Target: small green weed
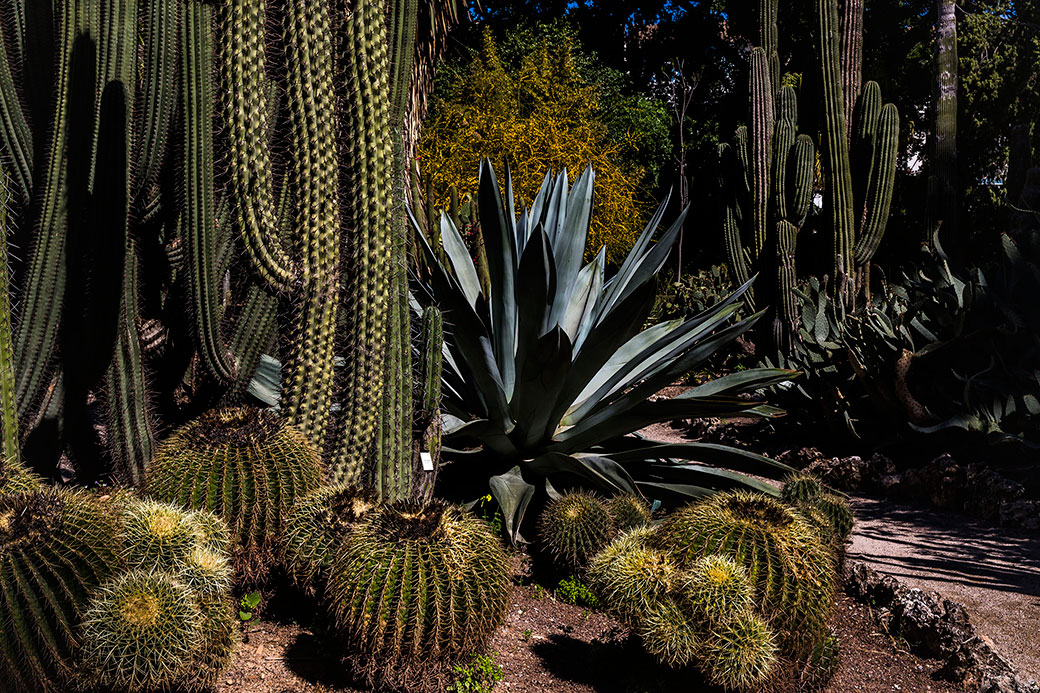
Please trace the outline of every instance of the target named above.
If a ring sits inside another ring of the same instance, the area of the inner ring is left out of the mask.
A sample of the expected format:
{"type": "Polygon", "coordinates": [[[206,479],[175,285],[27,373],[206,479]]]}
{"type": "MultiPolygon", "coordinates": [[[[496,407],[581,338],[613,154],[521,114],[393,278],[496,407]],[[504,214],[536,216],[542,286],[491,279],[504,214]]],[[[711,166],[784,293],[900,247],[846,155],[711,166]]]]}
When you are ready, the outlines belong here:
{"type": "Polygon", "coordinates": [[[253,610],[259,605],[261,598],[260,592],[251,592],[246,594],[241,598],[240,603],[239,617],[242,622],[245,623],[251,620],[253,616],[253,610]]]}
{"type": "Polygon", "coordinates": [[[503,679],[503,673],[501,668],[495,661],[492,653],[474,656],[468,665],[457,664],[453,669],[455,681],[447,690],[454,693],[487,693],[493,690],[498,682],[503,679]]]}
{"type": "Polygon", "coordinates": [[[526,629],[521,632],[521,637],[524,642],[528,642],[531,638],[533,633],[532,629],[526,629]]]}
{"type": "Polygon", "coordinates": [[[598,608],[599,604],[598,600],[589,588],[575,576],[568,576],[559,582],[555,590],[556,596],[560,601],[578,606],[598,608]]]}

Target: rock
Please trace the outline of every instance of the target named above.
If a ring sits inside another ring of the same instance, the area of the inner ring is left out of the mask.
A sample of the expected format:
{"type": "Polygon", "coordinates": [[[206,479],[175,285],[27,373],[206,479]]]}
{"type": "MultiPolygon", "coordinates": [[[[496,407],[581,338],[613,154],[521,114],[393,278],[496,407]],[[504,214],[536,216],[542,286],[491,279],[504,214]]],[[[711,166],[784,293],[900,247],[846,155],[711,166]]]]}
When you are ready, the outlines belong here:
{"type": "Polygon", "coordinates": [[[880,489],[880,483],[884,478],[898,474],[895,463],[888,457],[879,453],[874,453],[863,465],[862,478],[862,482],[865,489],[876,490],[880,489]]]}
{"type": "Polygon", "coordinates": [[[963,509],[965,496],[966,471],[948,454],[943,454],[923,467],[909,470],[903,473],[900,491],[902,495],[928,499],[932,505],[939,508],[959,510],[963,509]]]}
{"type": "Polygon", "coordinates": [[[891,474],[883,477],[879,480],[878,489],[883,495],[890,497],[898,497],[902,491],[902,476],[898,474],[891,474]]]}
{"type": "Polygon", "coordinates": [[[1000,506],[999,517],[1002,526],[1020,528],[1030,530],[1040,530],[1040,501],[1030,500],[1018,500],[1020,501],[1005,502],[1000,506]]]}
{"type": "Polygon", "coordinates": [[[988,519],[1000,518],[1002,506],[1022,499],[1025,495],[1026,491],[1024,486],[1003,476],[987,465],[976,463],[968,466],[965,475],[967,494],[964,509],[970,513],[988,519]]]}
{"type": "Polygon", "coordinates": [[[959,603],[942,597],[937,593],[904,586],[896,578],[881,573],[861,563],[852,563],[846,567],[845,591],[853,598],[879,608],[877,618],[886,632],[902,637],[912,648],[925,655],[946,660],[936,675],[960,685],[966,691],[977,693],[1040,693],[1035,681],[1025,682],[1016,677],[1009,663],[997,653],[990,639],[975,632],[966,609],[959,603]]]}
{"type": "Polygon", "coordinates": [[[861,489],[863,478],[863,460],[858,455],[844,458],[818,458],[807,467],[806,471],[817,476],[825,484],[835,489],[847,492],[853,492],[861,489]]]}

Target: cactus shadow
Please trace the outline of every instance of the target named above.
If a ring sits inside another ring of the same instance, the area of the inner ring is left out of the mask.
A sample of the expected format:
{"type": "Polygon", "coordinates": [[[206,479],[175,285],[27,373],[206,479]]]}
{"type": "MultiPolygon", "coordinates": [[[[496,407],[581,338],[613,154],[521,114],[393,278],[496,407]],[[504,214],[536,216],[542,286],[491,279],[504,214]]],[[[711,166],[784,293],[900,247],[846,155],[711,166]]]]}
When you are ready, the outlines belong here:
{"type": "Polygon", "coordinates": [[[590,687],[599,693],[661,693],[680,690],[694,690],[709,693],[718,690],[704,682],[695,670],[672,670],[659,665],[643,651],[636,638],[587,641],[564,634],[554,634],[531,646],[531,650],[553,676],[561,680],[590,687]]]}

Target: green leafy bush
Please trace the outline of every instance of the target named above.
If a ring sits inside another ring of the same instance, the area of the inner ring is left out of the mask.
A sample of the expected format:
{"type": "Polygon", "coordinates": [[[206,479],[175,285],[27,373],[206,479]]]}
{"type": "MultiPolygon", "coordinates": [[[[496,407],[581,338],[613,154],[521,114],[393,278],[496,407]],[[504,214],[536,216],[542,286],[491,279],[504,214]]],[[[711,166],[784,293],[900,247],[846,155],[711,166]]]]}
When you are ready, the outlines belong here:
{"type": "Polygon", "coordinates": [[[494,689],[497,683],[503,679],[503,673],[501,667],[496,663],[492,654],[474,655],[469,665],[457,664],[453,669],[454,681],[446,690],[455,693],[488,693],[494,689]]]}

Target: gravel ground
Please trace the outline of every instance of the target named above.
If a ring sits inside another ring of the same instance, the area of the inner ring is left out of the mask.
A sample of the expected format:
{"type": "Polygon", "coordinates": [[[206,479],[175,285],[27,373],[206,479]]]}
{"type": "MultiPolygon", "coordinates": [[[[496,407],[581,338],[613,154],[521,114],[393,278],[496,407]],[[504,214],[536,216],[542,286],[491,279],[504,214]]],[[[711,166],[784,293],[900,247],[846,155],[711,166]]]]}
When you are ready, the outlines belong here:
{"type": "Polygon", "coordinates": [[[995,643],[997,650],[1009,660],[1022,677],[1040,679],[1040,536],[992,527],[962,515],[928,510],[871,499],[857,498],[854,502],[857,522],[847,556],[900,579],[910,586],[934,591],[965,605],[977,630],[995,643]]]}

